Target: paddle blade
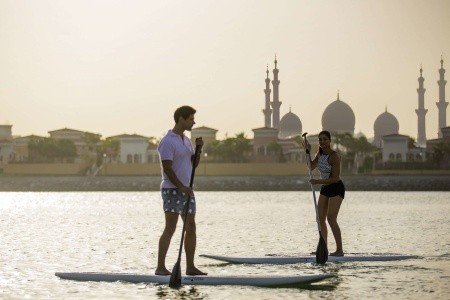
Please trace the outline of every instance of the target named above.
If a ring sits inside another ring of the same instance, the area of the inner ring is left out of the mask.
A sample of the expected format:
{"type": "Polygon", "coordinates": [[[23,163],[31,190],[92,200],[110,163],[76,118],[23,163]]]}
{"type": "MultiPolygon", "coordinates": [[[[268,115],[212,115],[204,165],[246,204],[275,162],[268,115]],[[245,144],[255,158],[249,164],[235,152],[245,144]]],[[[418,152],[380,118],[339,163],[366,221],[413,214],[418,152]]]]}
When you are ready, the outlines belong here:
{"type": "Polygon", "coordinates": [[[319,231],[320,237],[319,242],[316,251],[316,263],[323,264],[324,264],[327,262],[328,258],[328,252],[327,245],[321,233],[319,231]]]}
{"type": "Polygon", "coordinates": [[[173,288],[177,288],[181,286],[181,272],[180,261],[178,260],[173,269],[171,275],[169,283],[169,287],[173,288]]]}

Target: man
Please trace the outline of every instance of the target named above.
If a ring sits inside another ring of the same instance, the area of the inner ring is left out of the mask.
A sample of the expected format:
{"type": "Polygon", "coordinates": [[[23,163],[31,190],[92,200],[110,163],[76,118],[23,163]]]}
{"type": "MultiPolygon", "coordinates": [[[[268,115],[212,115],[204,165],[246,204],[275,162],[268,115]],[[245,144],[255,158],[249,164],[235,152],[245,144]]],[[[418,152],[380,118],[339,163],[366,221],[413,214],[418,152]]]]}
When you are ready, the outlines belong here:
{"type": "MultiPolygon", "coordinates": [[[[169,275],[172,273],[165,267],[165,260],[167,252],[169,248],[171,239],[175,231],[179,214],[186,223],[185,243],[186,261],[186,275],[207,275],[195,267],[194,262],[194,257],[196,245],[196,225],[195,221],[196,205],[193,191],[189,186],[193,164],[198,165],[199,161],[199,157],[194,161],[194,150],[190,139],[184,135],[184,131],[190,131],[195,123],[194,118],[196,110],[189,106],[183,106],[176,109],[174,115],[175,125],[163,138],[158,147],[162,168],[162,174],[161,193],[163,201],[163,207],[165,215],[165,227],[159,241],[158,260],[158,264],[155,273],[157,275],[169,275]],[[184,209],[187,199],[190,199],[188,214],[186,220],[184,220],[184,209]]],[[[202,138],[196,138],[196,146],[203,147],[203,142],[202,138]]]]}

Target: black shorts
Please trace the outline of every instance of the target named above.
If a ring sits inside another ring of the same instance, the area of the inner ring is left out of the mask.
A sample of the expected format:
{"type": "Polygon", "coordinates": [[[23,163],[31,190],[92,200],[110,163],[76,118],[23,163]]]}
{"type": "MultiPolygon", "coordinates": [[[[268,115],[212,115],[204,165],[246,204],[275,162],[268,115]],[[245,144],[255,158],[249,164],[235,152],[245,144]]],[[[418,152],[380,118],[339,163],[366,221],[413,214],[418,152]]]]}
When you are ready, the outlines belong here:
{"type": "Polygon", "coordinates": [[[332,197],[339,196],[343,199],[344,199],[345,193],[345,186],[341,180],[340,181],[328,185],[324,185],[321,187],[320,194],[325,196],[328,197],[332,197]]]}

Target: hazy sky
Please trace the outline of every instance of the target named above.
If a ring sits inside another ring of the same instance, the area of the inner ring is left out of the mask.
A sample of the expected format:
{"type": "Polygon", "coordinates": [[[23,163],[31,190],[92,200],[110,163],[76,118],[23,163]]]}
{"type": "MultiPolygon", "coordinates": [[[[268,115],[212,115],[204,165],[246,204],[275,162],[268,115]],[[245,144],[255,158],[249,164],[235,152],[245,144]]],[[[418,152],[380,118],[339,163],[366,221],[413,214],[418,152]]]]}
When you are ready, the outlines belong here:
{"type": "MultiPolygon", "coordinates": [[[[374,120],[386,109],[396,116],[400,124],[400,133],[417,138],[418,72],[422,63],[425,82],[426,133],[428,139],[437,138],[438,124],[438,81],[441,55],[447,70],[446,79],[450,82],[450,0],[365,0],[341,1],[310,0],[274,1],[254,0],[143,1],[85,0],[44,1],[0,0],[0,124],[12,124],[13,135],[48,135],[48,131],[66,127],[100,134],[104,137],[125,133],[160,137],[173,126],[173,112],[176,107],[187,104],[197,108],[196,123],[217,129],[219,139],[244,131],[249,138],[253,138],[252,129],[263,127],[265,72],[268,64],[271,78],[275,53],[278,60],[280,85],[281,117],[290,110],[301,118],[303,130],[314,134],[320,131],[322,113],[340,90],[340,98],[353,108],[356,118],[355,131],[372,138],[374,120]]],[[[446,86],[446,102],[450,101],[450,85],[446,86]]],[[[447,109],[447,126],[450,119],[450,109],[447,109]]]]}

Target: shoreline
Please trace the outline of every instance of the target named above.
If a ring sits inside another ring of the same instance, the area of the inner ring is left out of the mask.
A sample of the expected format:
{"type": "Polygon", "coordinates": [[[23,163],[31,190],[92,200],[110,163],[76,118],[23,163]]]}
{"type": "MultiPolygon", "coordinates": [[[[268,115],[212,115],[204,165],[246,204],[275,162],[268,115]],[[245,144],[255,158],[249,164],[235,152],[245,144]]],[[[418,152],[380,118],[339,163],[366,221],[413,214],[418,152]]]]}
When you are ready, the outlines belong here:
{"type": "MultiPolygon", "coordinates": [[[[161,176],[99,176],[95,177],[77,176],[0,176],[0,191],[7,192],[18,192],[29,191],[33,192],[48,191],[149,191],[158,191],[161,180],[161,176]]],[[[196,176],[194,185],[197,191],[311,191],[307,176],[196,176]]],[[[358,176],[343,176],[342,179],[348,191],[450,191],[450,176],[446,175],[371,175],[362,175],[358,176]]]]}

